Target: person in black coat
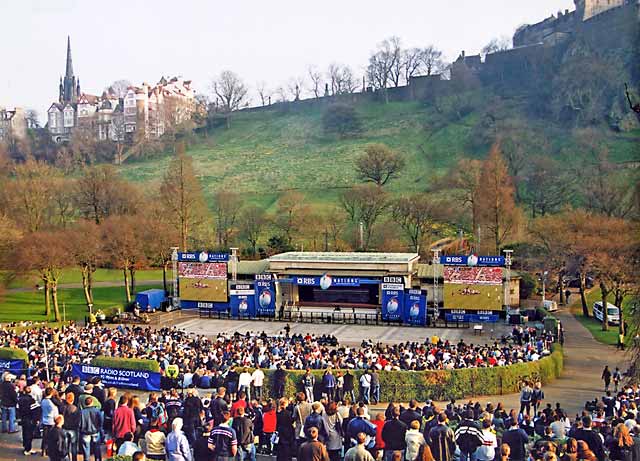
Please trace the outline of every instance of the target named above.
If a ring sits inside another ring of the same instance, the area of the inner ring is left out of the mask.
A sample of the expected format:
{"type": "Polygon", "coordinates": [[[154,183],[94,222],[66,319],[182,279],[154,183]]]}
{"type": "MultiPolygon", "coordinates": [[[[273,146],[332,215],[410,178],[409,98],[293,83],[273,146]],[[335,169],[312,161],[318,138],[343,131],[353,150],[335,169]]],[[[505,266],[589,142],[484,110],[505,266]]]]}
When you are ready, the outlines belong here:
{"type": "Polygon", "coordinates": [[[23,449],[25,455],[36,453],[36,451],[32,449],[32,441],[34,437],[34,432],[38,424],[41,410],[39,405],[31,395],[31,389],[28,385],[21,394],[18,400],[18,416],[21,420],[23,449]]]}
{"type": "Polygon", "coordinates": [[[295,453],[295,439],[294,422],[291,414],[287,409],[288,401],[284,398],[279,401],[279,407],[276,416],[276,429],[279,439],[277,447],[277,461],[291,461],[295,453]]]}
{"type": "Polygon", "coordinates": [[[273,380],[274,394],[275,398],[281,398],[284,396],[286,373],[281,363],[276,370],[273,375],[273,380]]]}
{"type": "Polygon", "coordinates": [[[183,408],[184,431],[190,444],[193,445],[196,439],[196,433],[201,424],[200,414],[204,409],[201,399],[196,394],[195,389],[187,389],[187,397],[184,401],[183,408]]]}
{"type": "Polygon", "coordinates": [[[583,427],[575,431],[574,438],[579,441],[581,440],[587,443],[589,447],[594,453],[598,459],[598,461],[604,461],[606,456],[605,454],[604,445],[601,436],[596,432],[592,430],[592,420],[590,416],[587,415],[582,417],[582,423],[583,427]]]}
{"type": "Polygon", "coordinates": [[[67,457],[69,453],[68,440],[62,428],[64,422],[64,418],[62,415],[58,415],[55,419],[55,424],[47,433],[44,442],[47,448],[46,451],[49,457],[50,461],[64,461],[67,457]]]}

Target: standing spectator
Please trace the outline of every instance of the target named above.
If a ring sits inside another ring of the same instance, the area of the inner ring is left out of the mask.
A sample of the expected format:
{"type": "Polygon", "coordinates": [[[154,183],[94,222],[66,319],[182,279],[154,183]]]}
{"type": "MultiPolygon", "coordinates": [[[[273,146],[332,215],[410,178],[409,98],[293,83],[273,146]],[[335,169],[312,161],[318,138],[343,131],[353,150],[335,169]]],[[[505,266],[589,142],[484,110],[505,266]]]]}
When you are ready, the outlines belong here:
{"type": "Polygon", "coordinates": [[[420,430],[420,422],[417,420],[413,420],[410,424],[409,428],[406,433],[405,438],[406,447],[405,458],[406,461],[416,461],[418,457],[419,452],[422,446],[426,444],[426,442],[420,430]]]}
{"type": "Polygon", "coordinates": [[[166,438],[165,434],[158,429],[158,420],[152,420],[150,423],[150,429],[146,432],[144,437],[145,443],[145,453],[148,459],[152,460],[163,461],[166,459],[166,452],[165,448],[166,438]]]}
{"type": "Polygon", "coordinates": [[[577,440],[586,442],[589,448],[595,455],[599,461],[604,461],[606,457],[604,447],[603,441],[600,435],[592,430],[592,418],[588,415],[582,416],[582,428],[576,430],[574,436],[577,440]]]}
{"type": "MultiPolygon", "coordinates": [[[[42,451],[42,457],[46,456],[47,448],[48,433],[56,424],[55,420],[59,415],[58,407],[53,403],[52,397],[54,393],[54,389],[47,387],[44,393],[44,397],[41,402],[42,415],[43,435],[41,447],[42,451]]],[[[59,428],[62,432],[62,423],[59,428]]]]}
{"type": "Polygon", "coordinates": [[[304,426],[304,432],[307,438],[309,437],[310,430],[313,426],[318,429],[318,438],[320,442],[325,443],[327,435],[328,435],[325,427],[322,415],[323,409],[321,402],[314,402],[312,405],[312,411],[310,415],[305,419],[304,426]]]}
{"type": "Polygon", "coordinates": [[[22,435],[23,451],[24,455],[35,454],[37,451],[32,449],[32,442],[35,430],[39,422],[40,406],[31,395],[31,391],[30,386],[25,387],[18,400],[17,412],[21,422],[22,430],[22,435]]]}
{"type": "Polygon", "coordinates": [[[536,382],[534,388],[532,392],[532,398],[533,414],[536,415],[541,404],[545,397],[544,393],[541,387],[542,386],[541,382],[536,382]]]}
{"type": "Polygon", "coordinates": [[[103,413],[94,405],[92,401],[95,397],[85,397],[85,407],[80,411],[79,437],[84,460],[88,461],[92,452],[96,461],[100,461],[102,458],[101,454],[100,441],[103,435],[103,413]]]}
{"type": "Polygon", "coordinates": [[[385,423],[384,416],[383,412],[378,412],[372,422],[376,429],[375,441],[374,448],[372,454],[376,460],[379,456],[385,446],[384,441],[382,438],[382,431],[385,423]]]}
{"type": "Polygon", "coordinates": [[[371,368],[370,377],[371,375],[371,380],[372,400],[373,404],[379,403],[380,399],[380,391],[381,391],[379,375],[375,368],[371,368]]]}
{"type": "Polygon", "coordinates": [[[236,395],[238,391],[238,387],[239,375],[235,368],[233,366],[227,373],[225,380],[225,385],[227,389],[227,393],[233,402],[236,398],[236,395]]]}
{"type": "MultiPolygon", "coordinates": [[[[350,420],[347,426],[346,436],[352,445],[357,443],[357,435],[360,433],[364,433],[367,437],[367,441],[364,443],[367,449],[373,448],[375,444],[376,430],[376,426],[374,425],[365,418],[365,409],[362,407],[357,407],[356,412],[356,417],[350,420]]],[[[383,439],[384,441],[384,435],[382,435],[383,439]]]]}
{"type": "Polygon", "coordinates": [[[77,461],[78,457],[79,429],[80,425],[81,413],[78,407],[74,403],[74,394],[70,392],[65,394],[65,400],[63,403],[63,407],[62,414],[64,417],[63,431],[68,440],[70,453],[72,461],[77,461]]]}
{"type": "Polygon", "coordinates": [[[113,415],[115,411],[116,407],[116,399],[117,391],[115,387],[110,387],[107,391],[106,399],[102,407],[103,412],[104,416],[103,423],[103,429],[105,433],[105,436],[111,436],[112,430],[113,415]]]}
{"type": "Polygon", "coordinates": [[[628,427],[624,423],[620,423],[614,428],[613,436],[609,441],[608,447],[610,451],[610,455],[609,457],[611,461],[632,461],[633,457],[633,453],[634,441],[630,434],[628,427]]]}
{"type": "Polygon", "coordinates": [[[357,439],[357,444],[348,450],[347,451],[344,458],[344,461],[374,461],[375,459],[370,452],[365,449],[366,434],[362,433],[358,433],[356,437],[357,439]]]}
{"type": "Polygon", "coordinates": [[[240,374],[238,380],[239,387],[238,391],[244,393],[248,402],[251,398],[251,390],[252,376],[250,372],[249,374],[248,368],[244,368],[244,370],[240,374]]]}
{"type": "Polygon", "coordinates": [[[310,368],[307,368],[303,376],[302,381],[307,402],[314,402],[314,396],[315,376],[311,372],[310,368]]]}
{"type": "Polygon", "coordinates": [[[237,415],[237,411],[241,408],[246,409],[247,407],[247,403],[246,396],[243,390],[237,393],[237,399],[232,405],[230,411],[232,418],[235,418],[237,415]]]}
{"type": "MultiPolygon", "coordinates": [[[[525,414],[529,415],[531,408],[531,402],[533,394],[533,391],[529,385],[528,381],[524,381],[524,386],[521,391],[520,398],[520,409],[519,414],[525,414]]],[[[512,457],[513,455],[513,447],[511,447],[512,457]]]]}
{"type": "Polygon", "coordinates": [[[192,461],[192,456],[190,447],[186,435],[182,432],[183,422],[182,418],[178,417],[172,421],[172,430],[166,438],[165,447],[168,461],[192,461]]]}
{"type": "MultiPolygon", "coordinates": [[[[197,438],[193,448],[193,454],[194,460],[199,461],[216,461],[213,451],[209,449],[208,445],[208,441],[212,428],[213,421],[211,420],[206,422],[202,433],[197,438]]],[[[159,458],[163,461],[165,460],[164,456],[163,458],[159,458]]]]}
{"type": "Polygon", "coordinates": [[[417,421],[421,422],[422,418],[422,414],[417,409],[418,403],[415,399],[411,399],[409,403],[409,408],[401,413],[400,420],[406,424],[409,427],[413,421],[417,420],[417,421]]]}
{"type": "Polygon", "coordinates": [[[399,419],[400,413],[399,407],[394,407],[392,412],[393,418],[385,423],[382,433],[382,437],[385,444],[384,457],[385,461],[392,461],[394,453],[403,453],[406,448],[406,439],[407,425],[399,419]]]}
{"type": "Polygon", "coordinates": [[[510,450],[509,461],[524,461],[527,456],[525,446],[528,442],[528,437],[525,431],[518,427],[517,419],[511,420],[509,429],[503,433],[503,443],[508,445],[510,450]]]}
{"type": "Polygon", "coordinates": [[[64,417],[61,415],[57,415],[54,419],[54,424],[47,432],[46,437],[43,437],[43,442],[46,446],[46,451],[49,457],[50,461],[64,461],[68,455],[68,442],[62,428],[64,421],[64,417]]]}
{"type": "Polygon", "coordinates": [[[460,451],[460,461],[472,461],[473,455],[475,452],[483,443],[482,433],[475,421],[473,420],[474,416],[473,410],[469,409],[465,412],[464,418],[460,423],[455,432],[455,439],[460,451]]]}
{"type": "Polygon", "coordinates": [[[365,404],[369,404],[370,400],[370,393],[372,378],[367,369],[362,375],[359,380],[361,393],[361,397],[365,404]]]}
{"type": "Polygon", "coordinates": [[[224,411],[222,415],[222,420],[220,424],[214,427],[210,434],[208,441],[208,446],[211,451],[213,451],[214,459],[221,461],[230,461],[237,455],[238,449],[238,441],[235,430],[229,426],[229,421],[231,416],[229,411],[224,411]]]}
{"type": "Polygon", "coordinates": [[[254,442],[253,422],[245,414],[245,409],[241,407],[237,409],[237,415],[233,418],[232,427],[236,434],[239,457],[239,461],[255,461],[256,457],[256,452],[254,442]]]}
{"type": "Polygon", "coordinates": [[[326,447],[318,439],[318,428],[312,427],[309,432],[309,438],[310,440],[302,444],[298,452],[297,461],[330,461],[326,447]]]}
{"type": "Polygon", "coordinates": [[[481,446],[478,447],[475,453],[475,459],[478,461],[493,461],[496,456],[497,440],[496,435],[492,428],[491,420],[488,417],[482,420],[482,438],[483,442],[481,446]]]}
{"type": "Polygon", "coordinates": [[[341,450],[343,445],[342,440],[342,419],[337,410],[337,402],[330,402],[322,415],[324,428],[327,432],[325,443],[331,461],[340,461],[341,450]]]}
{"type": "Polygon", "coordinates": [[[339,402],[343,400],[344,396],[344,377],[342,372],[338,371],[336,375],[335,401],[339,402]]]}
{"type": "Polygon", "coordinates": [[[293,413],[293,419],[295,427],[295,436],[297,440],[297,449],[303,443],[305,439],[304,424],[307,418],[311,413],[312,409],[312,405],[307,401],[307,397],[305,393],[299,392],[296,396],[297,403],[294,408],[293,413]]]}
{"type": "Polygon", "coordinates": [[[134,433],[136,429],[136,422],[133,410],[128,406],[128,399],[126,395],[122,395],[119,400],[119,406],[115,411],[113,417],[112,433],[115,438],[118,448],[124,441],[124,437],[126,433],[134,433]]]}
{"type": "Polygon", "coordinates": [[[187,390],[187,397],[183,404],[183,410],[184,432],[191,445],[193,445],[197,437],[196,431],[201,425],[200,415],[204,408],[201,399],[198,397],[196,389],[191,388],[187,390]]]}
{"type": "Polygon", "coordinates": [[[264,409],[263,417],[262,440],[262,444],[266,449],[268,455],[272,455],[273,449],[271,439],[273,434],[276,430],[277,419],[276,410],[273,402],[269,401],[264,409]]]}
{"type": "Polygon", "coordinates": [[[211,414],[213,418],[214,422],[214,427],[218,425],[222,422],[223,418],[223,412],[229,411],[228,404],[225,398],[226,392],[226,388],[221,386],[217,391],[217,395],[211,400],[210,407],[211,414]]]}
{"type": "Polygon", "coordinates": [[[256,368],[251,375],[254,392],[253,396],[257,399],[262,399],[263,395],[262,390],[264,382],[264,372],[260,368],[256,368]]]}
{"type": "Polygon", "coordinates": [[[276,418],[276,428],[279,438],[277,450],[277,461],[291,461],[295,453],[296,441],[294,430],[294,422],[288,408],[288,400],[283,398],[278,402],[278,410],[276,418]]]}
{"type": "Polygon", "coordinates": [[[604,391],[605,389],[605,392],[609,390],[612,374],[607,364],[603,370],[601,377],[601,378],[604,382],[605,386],[604,391]]]}
{"type": "Polygon", "coordinates": [[[344,398],[349,397],[349,403],[355,403],[354,380],[354,376],[348,368],[344,376],[344,398]]]}
{"type": "Polygon", "coordinates": [[[619,385],[622,377],[619,367],[616,367],[612,375],[612,377],[614,385],[614,392],[618,392],[619,385]]]}
{"type": "Polygon", "coordinates": [[[0,397],[2,417],[2,432],[14,433],[18,431],[16,424],[16,409],[18,401],[18,397],[14,383],[12,381],[12,375],[6,371],[2,384],[0,384],[0,397]]]}
{"type": "Polygon", "coordinates": [[[331,367],[324,371],[322,383],[323,389],[326,394],[329,401],[334,401],[334,392],[336,384],[336,379],[332,372],[331,367]]]}
{"type": "Polygon", "coordinates": [[[430,429],[427,439],[435,461],[452,461],[456,449],[453,431],[447,426],[447,417],[445,413],[439,413],[437,417],[437,425],[436,425],[430,429]]]}
{"type": "Polygon", "coordinates": [[[282,398],[284,395],[286,377],[286,373],[281,362],[276,370],[273,374],[274,394],[277,399],[282,398]]]}

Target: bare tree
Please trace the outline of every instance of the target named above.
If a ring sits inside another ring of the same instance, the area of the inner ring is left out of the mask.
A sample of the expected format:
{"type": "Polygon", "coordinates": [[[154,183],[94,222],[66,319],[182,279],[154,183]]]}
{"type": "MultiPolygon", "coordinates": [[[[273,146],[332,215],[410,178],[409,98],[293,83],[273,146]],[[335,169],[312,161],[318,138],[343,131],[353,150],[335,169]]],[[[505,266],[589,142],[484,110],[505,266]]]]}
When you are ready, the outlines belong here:
{"type": "Polygon", "coordinates": [[[513,45],[512,43],[512,39],[506,36],[503,36],[498,38],[494,38],[486,45],[481,49],[481,54],[484,58],[488,54],[504,51],[511,49],[513,45]]]}
{"type": "Polygon", "coordinates": [[[350,66],[346,65],[342,67],[341,78],[342,76],[342,93],[351,94],[355,92],[358,88],[359,83],[356,79],[352,70],[350,66]]]}
{"type": "Polygon", "coordinates": [[[257,244],[267,223],[264,210],[263,208],[254,205],[245,209],[241,214],[239,221],[240,232],[243,238],[250,244],[252,254],[255,258],[256,252],[257,244]]]}
{"type": "Polygon", "coordinates": [[[214,193],[213,208],[213,212],[216,225],[216,230],[218,245],[221,249],[225,249],[229,248],[231,238],[236,230],[236,220],[242,204],[241,200],[237,193],[220,189],[214,193]]]}
{"type": "Polygon", "coordinates": [[[330,63],[329,67],[327,72],[329,77],[330,82],[331,94],[334,95],[341,93],[341,83],[342,78],[341,73],[341,66],[336,63],[330,63]]]}
{"type": "Polygon", "coordinates": [[[294,77],[289,81],[288,85],[288,89],[289,93],[294,101],[299,101],[302,92],[304,88],[305,82],[303,77],[294,77]]]}
{"type": "Polygon", "coordinates": [[[260,98],[262,106],[264,107],[264,106],[268,105],[269,101],[270,98],[273,92],[273,91],[269,89],[264,81],[260,81],[262,82],[257,83],[256,88],[258,94],[260,98]]]}
{"type": "Polygon", "coordinates": [[[437,49],[434,45],[430,45],[421,50],[421,54],[420,58],[425,69],[426,69],[427,75],[431,75],[443,71],[445,67],[445,64],[442,58],[443,54],[441,50],[437,49]]]}
{"type": "Polygon", "coordinates": [[[341,197],[341,204],[351,220],[353,224],[357,226],[362,225],[363,234],[363,238],[359,246],[361,250],[366,251],[370,248],[371,241],[373,234],[374,226],[378,220],[386,211],[388,207],[388,200],[387,195],[383,189],[372,184],[364,184],[355,186],[344,193],[341,197]]]}
{"type": "Polygon", "coordinates": [[[27,127],[30,129],[35,129],[40,128],[39,116],[38,112],[34,109],[27,109],[25,112],[25,119],[27,123],[27,127]]]}
{"type": "Polygon", "coordinates": [[[384,91],[385,102],[388,102],[388,96],[386,89],[392,79],[392,70],[395,65],[395,61],[397,57],[389,40],[385,40],[379,44],[377,51],[372,54],[369,59],[369,64],[367,68],[367,76],[374,88],[384,91]]]}
{"type": "Polygon", "coordinates": [[[132,86],[131,82],[125,79],[121,79],[113,82],[112,84],[105,88],[106,92],[113,95],[118,98],[122,98],[127,94],[128,88],[132,86]]]}
{"type": "Polygon", "coordinates": [[[391,74],[391,79],[395,87],[399,86],[401,82],[401,78],[403,77],[403,68],[402,49],[401,40],[398,36],[393,36],[387,39],[389,49],[392,57],[391,74]]]}
{"type": "Polygon", "coordinates": [[[420,74],[424,66],[424,63],[422,58],[423,54],[423,50],[419,48],[412,48],[410,49],[403,50],[402,57],[402,64],[404,71],[404,80],[408,83],[412,77],[420,74]]]}
{"type": "Polygon", "coordinates": [[[220,102],[222,110],[227,114],[226,120],[228,129],[230,121],[229,116],[231,112],[239,109],[246,98],[249,89],[238,75],[231,71],[225,69],[217,79],[213,80],[212,85],[213,92],[217,97],[220,102]]]}
{"type": "Polygon", "coordinates": [[[308,66],[308,74],[310,81],[310,89],[313,93],[315,98],[319,98],[321,96],[322,86],[322,81],[323,77],[321,72],[314,66],[308,66]]]}

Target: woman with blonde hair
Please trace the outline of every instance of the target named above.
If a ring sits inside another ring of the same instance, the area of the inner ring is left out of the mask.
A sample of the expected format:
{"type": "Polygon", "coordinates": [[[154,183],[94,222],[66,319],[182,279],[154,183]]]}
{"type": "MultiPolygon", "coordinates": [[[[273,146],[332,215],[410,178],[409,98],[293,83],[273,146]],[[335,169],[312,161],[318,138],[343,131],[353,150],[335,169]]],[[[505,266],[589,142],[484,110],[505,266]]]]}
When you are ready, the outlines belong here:
{"type": "Polygon", "coordinates": [[[503,443],[500,448],[500,461],[509,461],[511,450],[509,445],[503,443]]]}
{"type": "Polygon", "coordinates": [[[421,446],[418,456],[418,461],[435,461],[435,458],[434,458],[429,445],[425,444],[421,446]]]}
{"type": "Polygon", "coordinates": [[[579,440],[577,446],[577,457],[579,461],[598,461],[594,453],[586,442],[582,440],[579,440]]]}
{"type": "Polygon", "coordinates": [[[608,447],[610,451],[610,460],[615,461],[631,461],[633,451],[634,441],[630,434],[628,427],[624,423],[620,423],[615,428],[608,447]]]}

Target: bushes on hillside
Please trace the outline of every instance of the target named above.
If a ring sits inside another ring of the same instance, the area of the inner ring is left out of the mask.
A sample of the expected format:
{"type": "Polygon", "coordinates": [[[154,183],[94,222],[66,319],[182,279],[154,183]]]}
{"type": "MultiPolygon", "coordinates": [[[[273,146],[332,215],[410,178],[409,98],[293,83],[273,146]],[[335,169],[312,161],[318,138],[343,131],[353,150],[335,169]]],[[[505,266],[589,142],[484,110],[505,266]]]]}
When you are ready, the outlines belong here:
{"type": "Polygon", "coordinates": [[[11,360],[22,360],[26,362],[28,361],[28,355],[23,349],[12,347],[2,347],[0,350],[0,359],[11,360]]]}
{"type": "Polygon", "coordinates": [[[354,107],[346,104],[337,103],[329,106],[324,113],[322,119],[323,127],[325,134],[337,135],[340,137],[346,137],[358,135],[362,130],[362,126],[361,121],[354,107]]]}

